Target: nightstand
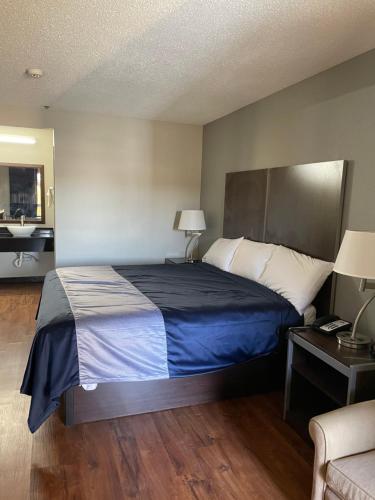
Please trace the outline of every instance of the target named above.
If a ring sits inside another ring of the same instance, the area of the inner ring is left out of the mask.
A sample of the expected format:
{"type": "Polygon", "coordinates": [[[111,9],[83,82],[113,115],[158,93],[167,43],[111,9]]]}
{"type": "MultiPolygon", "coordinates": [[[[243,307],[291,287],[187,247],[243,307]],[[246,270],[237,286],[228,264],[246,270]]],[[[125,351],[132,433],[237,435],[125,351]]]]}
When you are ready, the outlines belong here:
{"type": "MultiPolygon", "coordinates": [[[[175,257],[177,258],[171,257],[169,258],[165,258],[165,264],[181,264],[186,263],[185,258],[181,258],[175,257]]],[[[198,263],[202,261],[200,260],[194,260],[193,264],[194,263],[198,263]]]]}
{"type": "Polygon", "coordinates": [[[285,389],[284,410],[284,418],[302,434],[306,436],[308,431],[308,423],[311,417],[353,403],[375,398],[375,359],[370,351],[358,351],[338,345],[335,337],[324,335],[309,328],[303,329],[295,329],[291,328],[288,333],[288,350],[285,389]]]}

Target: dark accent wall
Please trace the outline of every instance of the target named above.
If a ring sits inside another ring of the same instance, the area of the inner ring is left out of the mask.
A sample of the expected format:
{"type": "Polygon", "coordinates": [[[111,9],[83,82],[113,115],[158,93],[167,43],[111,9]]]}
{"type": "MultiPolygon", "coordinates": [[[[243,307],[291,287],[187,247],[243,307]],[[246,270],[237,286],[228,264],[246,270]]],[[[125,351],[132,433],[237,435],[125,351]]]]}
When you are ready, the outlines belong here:
{"type": "MultiPolygon", "coordinates": [[[[211,123],[204,127],[201,204],[206,213],[208,229],[201,241],[202,253],[217,237],[222,235],[224,206],[225,173],[342,159],[349,160],[343,223],[344,228],[375,231],[375,49],[259,101],[211,123]]],[[[335,311],[344,317],[352,320],[367,295],[357,291],[358,282],[354,279],[340,276],[338,280],[335,311]]],[[[361,324],[361,329],[375,335],[375,307],[370,308],[361,324]]],[[[296,215],[300,210],[300,202],[296,202],[296,215]]]]}

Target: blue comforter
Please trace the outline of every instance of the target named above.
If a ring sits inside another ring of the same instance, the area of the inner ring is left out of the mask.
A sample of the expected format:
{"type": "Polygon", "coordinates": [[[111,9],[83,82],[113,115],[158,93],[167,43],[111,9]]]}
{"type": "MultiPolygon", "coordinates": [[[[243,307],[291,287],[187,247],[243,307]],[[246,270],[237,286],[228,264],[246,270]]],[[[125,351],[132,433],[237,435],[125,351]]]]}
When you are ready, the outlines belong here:
{"type": "MultiPolygon", "coordinates": [[[[257,283],[220,270],[207,264],[121,266],[112,268],[129,282],[159,309],[164,321],[167,351],[167,361],[169,377],[180,377],[209,372],[247,361],[255,357],[269,354],[277,348],[280,331],[302,323],[302,319],[292,305],[279,295],[257,283]]],[[[32,396],[28,424],[33,433],[58,406],[61,395],[70,388],[80,384],[79,359],[77,348],[76,320],[64,287],[55,270],[46,275],[38,316],[37,329],[21,389],[22,393],[32,396]]]]}

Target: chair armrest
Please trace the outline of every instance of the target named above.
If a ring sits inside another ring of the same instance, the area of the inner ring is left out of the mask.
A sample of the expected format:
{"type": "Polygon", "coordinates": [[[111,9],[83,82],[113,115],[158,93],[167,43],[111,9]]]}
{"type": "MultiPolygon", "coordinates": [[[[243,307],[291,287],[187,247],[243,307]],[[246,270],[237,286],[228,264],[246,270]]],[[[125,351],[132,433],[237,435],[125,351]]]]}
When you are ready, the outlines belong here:
{"type": "Polygon", "coordinates": [[[375,400],[373,400],[344,407],[334,411],[315,417],[310,421],[309,428],[310,435],[315,445],[314,474],[312,500],[322,500],[324,496],[326,468],[329,461],[375,449],[375,400]]]}

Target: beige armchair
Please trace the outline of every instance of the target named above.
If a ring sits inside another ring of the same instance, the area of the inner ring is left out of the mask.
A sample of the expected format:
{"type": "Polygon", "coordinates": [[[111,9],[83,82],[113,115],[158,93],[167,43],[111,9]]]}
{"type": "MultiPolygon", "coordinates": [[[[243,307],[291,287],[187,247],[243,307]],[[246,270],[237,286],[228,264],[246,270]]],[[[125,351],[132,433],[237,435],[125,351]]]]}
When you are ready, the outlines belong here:
{"type": "Polygon", "coordinates": [[[375,400],[344,407],[334,411],[315,417],[310,421],[309,430],[315,446],[315,453],[312,500],[360,500],[375,499],[375,400]]]}

